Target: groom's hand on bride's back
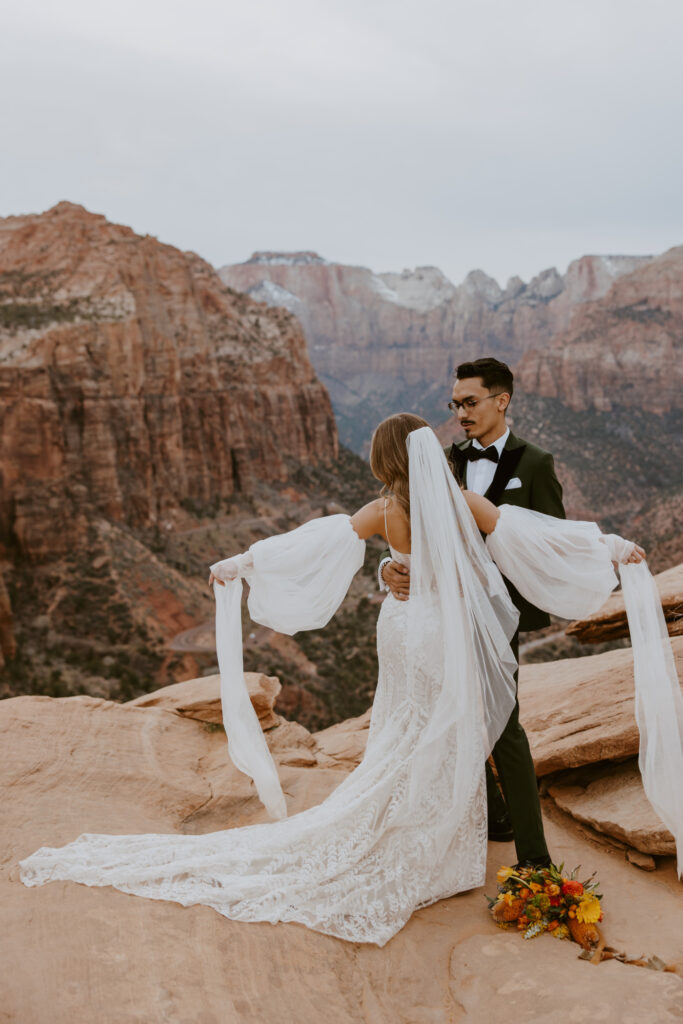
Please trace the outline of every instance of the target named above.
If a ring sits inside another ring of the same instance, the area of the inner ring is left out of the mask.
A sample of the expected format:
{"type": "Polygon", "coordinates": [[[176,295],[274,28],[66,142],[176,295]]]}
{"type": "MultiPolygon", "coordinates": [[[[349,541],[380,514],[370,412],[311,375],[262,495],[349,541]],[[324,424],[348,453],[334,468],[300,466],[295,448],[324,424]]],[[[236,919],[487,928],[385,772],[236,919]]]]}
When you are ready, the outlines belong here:
{"type": "Polygon", "coordinates": [[[410,587],[410,573],[407,568],[394,561],[392,561],[383,566],[382,573],[382,578],[395,598],[399,600],[408,600],[410,587]]]}

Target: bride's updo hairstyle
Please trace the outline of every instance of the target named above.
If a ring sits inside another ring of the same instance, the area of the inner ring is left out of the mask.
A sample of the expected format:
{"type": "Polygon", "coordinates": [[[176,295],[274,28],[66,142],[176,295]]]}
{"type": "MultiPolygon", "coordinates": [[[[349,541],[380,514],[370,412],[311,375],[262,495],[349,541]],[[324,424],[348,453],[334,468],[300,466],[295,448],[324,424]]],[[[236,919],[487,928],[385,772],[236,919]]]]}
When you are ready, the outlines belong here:
{"type": "Polygon", "coordinates": [[[409,482],[409,464],[407,444],[407,437],[413,431],[430,425],[418,415],[407,413],[399,413],[384,420],[378,425],[372,436],[370,452],[370,465],[372,473],[384,485],[380,495],[390,494],[394,496],[408,518],[410,517],[409,482]]]}

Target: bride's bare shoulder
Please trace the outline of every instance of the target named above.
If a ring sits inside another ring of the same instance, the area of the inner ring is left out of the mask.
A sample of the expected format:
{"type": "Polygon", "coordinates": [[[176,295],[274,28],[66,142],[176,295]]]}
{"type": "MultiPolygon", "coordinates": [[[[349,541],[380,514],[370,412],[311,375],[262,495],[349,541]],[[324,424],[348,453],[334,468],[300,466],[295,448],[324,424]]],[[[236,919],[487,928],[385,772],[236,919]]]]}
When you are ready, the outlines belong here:
{"type": "Polygon", "coordinates": [[[357,511],[351,518],[351,525],[361,539],[366,539],[376,534],[383,534],[384,522],[384,499],[377,498],[367,504],[357,511]]]}

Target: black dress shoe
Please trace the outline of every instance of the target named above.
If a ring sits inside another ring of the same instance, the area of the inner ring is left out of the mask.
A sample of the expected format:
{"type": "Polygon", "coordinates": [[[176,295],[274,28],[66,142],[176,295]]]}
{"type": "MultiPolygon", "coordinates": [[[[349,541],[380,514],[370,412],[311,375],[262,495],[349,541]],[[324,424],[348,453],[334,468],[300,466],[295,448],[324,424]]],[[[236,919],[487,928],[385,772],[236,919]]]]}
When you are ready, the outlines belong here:
{"type": "Polygon", "coordinates": [[[552,861],[549,855],[543,857],[528,859],[521,861],[514,865],[514,870],[518,871],[522,869],[541,869],[549,867],[551,865],[552,861]]]}
{"type": "Polygon", "coordinates": [[[509,817],[507,815],[496,819],[490,819],[488,823],[488,837],[489,841],[500,842],[509,842],[514,840],[514,834],[509,817]]]}

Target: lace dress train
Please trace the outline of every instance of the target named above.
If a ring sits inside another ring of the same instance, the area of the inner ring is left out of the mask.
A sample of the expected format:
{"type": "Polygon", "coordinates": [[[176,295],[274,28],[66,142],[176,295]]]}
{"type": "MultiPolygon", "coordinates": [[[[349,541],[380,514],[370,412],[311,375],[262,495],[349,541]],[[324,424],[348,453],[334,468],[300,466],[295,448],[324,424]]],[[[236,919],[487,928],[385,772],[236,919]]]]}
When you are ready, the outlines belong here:
{"type": "Polygon", "coordinates": [[[467,778],[467,793],[459,787],[457,807],[453,806],[452,778],[460,745],[475,745],[472,759],[483,767],[484,752],[473,735],[458,736],[459,726],[444,733],[427,761],[418,742],[444,679],[439,658],[433,653],[440,649],[440,616],[433,600],[400,602],[388,596],[380,611],[377,636],[380,669],[364,761],[323,803],[285,820],[203,835],[84,835],[63,849],[43,848],[21,863],[21,878],[29,886],[52,880],[70,880],[94,886],[111,885],[124,892],[188,905],[203,904],[236,921],[295,921],[346,940],[384,945],[405,923],[416,908],[483,883],[486,852],[485,794],[483,772],[467,778]],[[406,672],[409,616],[416,618],[422,642],[419,673],[406,672]]]}

